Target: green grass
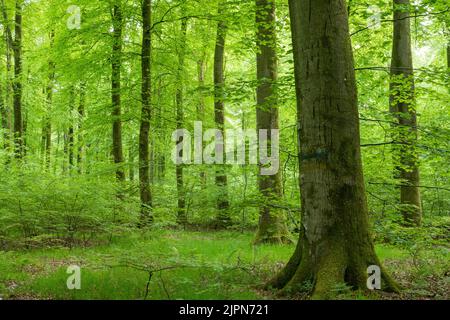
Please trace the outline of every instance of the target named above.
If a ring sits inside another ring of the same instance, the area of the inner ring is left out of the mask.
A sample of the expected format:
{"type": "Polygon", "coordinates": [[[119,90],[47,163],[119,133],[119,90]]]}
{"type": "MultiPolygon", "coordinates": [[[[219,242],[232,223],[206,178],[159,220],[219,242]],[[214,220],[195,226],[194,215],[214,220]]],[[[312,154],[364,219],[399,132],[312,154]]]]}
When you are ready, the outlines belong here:
{"type": "MultiPolygon", "coordinates": [[[[265,245],[257,247],[252,246],[253,233],[225,232],[199,232],[164,230],[113,238],[110,244],[86,248],[54,248],[16,252],[0,252],[0,295],[7,299],[145,299],[147,284],[151,270],[170,269],[153,272],[148,287],[147,299],[257,299],[274,298],[269,293],[258,290],[258,286],[271,277],[287,262],[294,250],[294,245],[283,246],[265,245]],[[68,276],[66,270],[69,265],[81,265],[81,290],[68,290],[66,284],[68,276]]],[[[395,247],[377,246],[377,252],[382,260],[391,259],[402,260],[408,258],[408,253],[395,247]]]]}

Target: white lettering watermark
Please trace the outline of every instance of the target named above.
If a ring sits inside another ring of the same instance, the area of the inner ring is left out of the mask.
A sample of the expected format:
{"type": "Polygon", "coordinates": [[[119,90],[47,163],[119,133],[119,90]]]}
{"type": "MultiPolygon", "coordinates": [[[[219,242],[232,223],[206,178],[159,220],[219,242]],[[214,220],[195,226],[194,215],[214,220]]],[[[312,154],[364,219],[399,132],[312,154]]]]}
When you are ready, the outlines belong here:
{"type": "Polygon", "coordinates": [[[76,265],[72,265],[67,268],[66,274],[72,274],[67,278],[67,282],[66,282],[68,290],[75,290],[73,289],[80,290],[81,288],[81,268],[76,265]]]}
{"type": "Polygon", "coordinates": [[[223,131],[216,129],[209,129],[203,132],[203,126],[202,122],[196,121],[194,124],[194,140],[192,144],[192,135],[190,131],[185,129],[178,129],[173,132],[172,139],[176,144],[172,152],[172,160],[176,165],[187,164],[226,164],[231,165],[260,164],[260,175],[274,175],[278,172],[280,163],[279,156],[279,145],[280,135],[278,129],[260,129],[259,131],[250,129],[227,129],[223,131]],[[247,150],[248,152],[248,163],[247,160],[247,150]]]}
{"type": "Polygon", "coordinates": [[[369,276],[367,280],[367,288],[370,290],[380,290],[381,288],[381,270],[379,266],[375,265],[372,265],[367,268],[367,273],[369,276]]]}

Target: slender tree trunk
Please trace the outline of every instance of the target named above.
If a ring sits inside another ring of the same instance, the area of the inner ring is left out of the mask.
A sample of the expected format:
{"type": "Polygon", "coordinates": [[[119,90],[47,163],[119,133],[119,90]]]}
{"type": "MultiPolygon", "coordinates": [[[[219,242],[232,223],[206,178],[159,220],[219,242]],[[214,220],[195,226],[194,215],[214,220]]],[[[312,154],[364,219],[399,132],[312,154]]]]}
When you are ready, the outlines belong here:
{"type": "Polygon", "coordinates": [[[149,172],[149,138],[151,114],[151,0],[143,0],[142,5],[143,32],[142,49],[142,53],[141,57],[142,61],[142,86],[141,90],[142,105],[139,144],[139,174],[140,188],[141,210],[141,226],[144,226],[153,221],[152,208],[152,201],[149,172]]]}
{"type": "MultiPolygon", "coordinates": [[[[50,59],[48,63],[48,80],[46,88],[46,114],[44,118],[43,131],[43,142],[45,150],[43,156],[45,159],[45,167],[48,171],[50,169],[51,161],[52,132],[51,117],[52,112],[53,92],[55,73],[55,63],[50,59]]],[[[53,30],[50,35],[50,51],[53,47],[54,35],[53,30]]]]}
{"type": "Polygon", "coordinates": [[[329,298],[336,284],[346,283],[354,288],[367,289],[367,267],[373,265],[381,266],[382,274],[382,284],[385,290],[397,290],[396,285],[384,271],[375,253],[369,230],[368,211],[363,178],[359,136],[359,120],[354,65],[349,34],[347,9],[345,0],[289,0],[293,39],[298,119],[299,128],[298,133],[299,148],[301,201],[302,205],[300,235],[298,244],[294,254],[285,269],[269,284],[273,287],[297,290],[305,283],[312,284],[313,298],[329,298]]]}
{"type": "Polygon", "coordinates": [[[14,61],[14,77],[13,88],[14,94],[13,98],[14,112],[14,130],[15,152],[16,158],[20,159],[24,156],[23,143],[24,145],[23,135],[22,102],[22,81],[21,77],[22,73],[22,6],[23,0],[16,0],[15,11],[15,38],[13,43],[14,61]]]}
{"type": "Polygon", "coordinates": [[[80,84],[80,92],[78,108],[78,117],[77,121],[78,125],[77,130],[77,143],[78,147],[77,158],[77,169],[79,174],[83,173],[84,150],[84,144],[83,123],[85,114],[86,94],[86,84],[83,80],[80,84]]]}
{"type": "MultiPolygon", "coordinates": [[[[267,143],[268,150],[272,142],[271,137],[271,130],[279,130],[279,122],[276,87],[277,75],[276,34],[275,25],[275,4],[274,0],[256,0],[256,15],[257,37],[257,78],[258,82],[257,93],[257,106],[256,111],[258,132],[261,130],[268,130],[268,134],[267,143]]],[[[258,179],[259,185],[259,190],[263,198],[261,201],[258,231],[256,236],[255,243],[278,243],[289,242],[289,234],[285,220],[285,214],[279,209],[271,208],[269,203],[279,201],[282,197],[281,173],[278,171],[273,175],[263,175],[259,173],[258,179]]]]}
{"type": "Polygon", "coordinates": [[[116,171],[116,176],[118,181],[125,181],[125,174],[122,167],[123,161],[122,134],[121,111],[121,71],[122,49],[122,42],[123,20],[120,0],[118,0],[114,6],[112,19],[113,23],[113,36],[112,59],[112,88],[111,92],[112,96],[112,108],[113,130],[112,134],[113,144],[113,154],[114,162],[117,166],[116,171]]]}
{"type": "MultiPolygon", "coordinates": [[[[218,10],[219,21],[217,25],[217,32],[214,59],[214,102],[215,124],[217,129],[221,131],[223,139],[223,143],[225,144],[224,124],[225,122],[224,111],[224,84],[225,86],[224,71],[225,41],[227,30],[227,25],[225,20],[221,17],[225,11],[225,0],[220,0],[218,10]]],[[[228,190],[227,176],[225,170],[225,166],[216,164],[215,183],[218,191],[217,204],[218,212],[216,220],[217,227],[222,228],[228,226],[231,222],[229,209],[228,190]]],[[[224,152],[224,146],[221,146],[221,147],[224,152]]]]}
{"type": "Polygon", "coordinates": [[[68,130],[68,146],[67,144],[68,150],[69,168],[69,172],[71,172],[74,166],[74,134],[73,117],[73,113],[75,109],[75,88],[72,86],[70,89],[69,113],[69,120],[70,122],[68,130]]]}
{"type": "Polygon", "coordinates": [[[5,150],[8,151],[9,149],[9,129],[10,131],[9,124],[9,113],[7,105],[3,99],[3,88],[0,83],[0,107],[1,125],[3,132],[3,145],[5,150]]]}
{"type": "Polygon", "coordinates": [[[396,164],[395,175],[400,181],[400,197],[401,209],[406,225],[420,225],[421,221],[421,200],[419,187],[420,183],[419,172],[418,155],[416,149],[418,135],[417,130],[416,104],[414,95],[414,80],[412,56],[410,26],[410,0],[394,0],[394,24],[393,45],[391,66],[390,105],[390,111],[397,120],[399,125],[394,126],[394,141],[399,143],[394,145],[394,160],[396,164]]]}
{"type": "MultiPolygon", "coordinates": [[[[6,72],[5,102],[2,109],[2,126],[4,129],[4,148],[9,154],[11,151],[12,115],[12,109],[13,103],[11,98],[13,97],[13,83],[11,75],[12,65],[12,54],[13,42],[11,30],[7,14],[6,7],[3,0],[1,2],[2,8],[4,31],[5,38],[6,72]]],[[[10,162],[8,158],[7,163],[10,162]]]]}
{"type": "MultiPolygon", "coordinates": [[[[182,129],[184,121],[184,112],[183,89],[183,80],[184,62],[186,47],[187,19],[183,18],[181,22],[181,33],[180,46],[178,50],[178,64],[176,97],[176,121],[177,129],[182,129]]],[[[184,188],[183,164],[176,164],[176,173],[177,189],[178,201],[177,224],[185,226],[187,222],[186,201],[185,186],[184,188]]],[[[177,139],[177,144],[183,142],[183,137],[179,136],[177,139]]],[[[180,154],[181,158],[183,155],[183,149],[180,154]]]]}
{"type": "MultiPolygon", "coordinates": [[[[203,54],[202,58],[198,60],[197,64],[198,84],[199,99],[196,112],[197,114],[197,121],[204,122],[205,104],[204,92],[205,82],[205,78],[206,68],[205,55],[203,54]]],[[[206,186],[206,172],[202,169],[200,173],[200,181],[203,188],[206,186]]],[[[203,145],[203,140],[202,143],[203,145]]],[[[203,151],[203,146],[202,149],[203,151]]]]}

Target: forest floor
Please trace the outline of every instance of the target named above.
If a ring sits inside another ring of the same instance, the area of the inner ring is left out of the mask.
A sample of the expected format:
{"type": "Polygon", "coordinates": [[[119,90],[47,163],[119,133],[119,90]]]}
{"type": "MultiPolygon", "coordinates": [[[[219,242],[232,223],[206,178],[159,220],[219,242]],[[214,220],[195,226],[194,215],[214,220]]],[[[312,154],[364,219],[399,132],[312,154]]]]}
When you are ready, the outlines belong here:
{"type": "MultiPolygon", "coordinates": [[[[220,299],[228,300],[237,299],[306,299],[307,295],[278,296],[276,292],[261,290],[259,286],[275,274],[288,260],[294,249],[294,245],[278,246],[274,245],[252,246],[253,233],[232,231],[216,232],[201,232],[165,230],[114,237],[108,243],[93,245],[86,247],[37,249],[22,251],[0,251],[0,298],[5,299],[220,299]],[[81,269],[81,290],[68,290],[66,282],[69,276],[66,269],[71,265],[78,265],[81,269]]],[[[403,288],[401,295],[373,293],[353,292],[344,285],[336,286],[336,299],[449,299],[450,285],[449,249],[439,248],[435,250],[410,253],[399,248],[385,245],[377,245],[376,251],[386,267],[403,288]]]]}

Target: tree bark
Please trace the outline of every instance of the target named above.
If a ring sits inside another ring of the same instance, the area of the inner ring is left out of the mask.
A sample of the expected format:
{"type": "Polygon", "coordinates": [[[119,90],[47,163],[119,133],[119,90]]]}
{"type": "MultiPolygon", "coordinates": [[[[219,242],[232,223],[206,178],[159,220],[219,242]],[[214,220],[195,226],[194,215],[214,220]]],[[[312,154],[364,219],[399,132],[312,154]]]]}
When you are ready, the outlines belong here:
{"type": "Polygon", "coordinates": [[[70,88],[69,113],[69,120],[70,122],[68,130],[68,150],[69,168],[69,172],[71,172],[74,166],[74,134],[73,117],[73,113],[75,109],[75,89],[73,86],[70,88]]]}
{"type": "MultiPolygon", "coordinates": [[[[45,89],[46,95],[46,114],[44,118],[43,131],[43,136],[42,136],[44,151],[43,156],[46,170],[50,170],[51,160],[52,131],[51,119],[52,109],[53,96],[53,92],[55,73],[55,63],[49,58],[48,65],[48,80],[47,85],[45,89]]],[[[50,34],[50,51],[53,47],[54,37],[54,30],[50,34]]]]}
{"type": "Polygon", "coordinates": [[[23,157],[24,153],[23,127],[22,112],[22,78],[21,80],[22,72],[22,8],[23,0],[16,0],[15,7],[15,32],[13,44],[14,60],[13,102],[14,114],[14,133],[15,153],[15,157],[20,160],[23,157]]]}
{"type": "Polygon", "coordinates": [[[118,181],[125,181],[125,173],[122,166],[123,162],[122,134],[121,111],[121,71],[122,49],[122,42],[123,20],[120,0],[113,5],[113,17],[112,15],[113,28],[112,65],[112,78],[111,76],[112,88],[111,92],[112,98],[112,109],[113,129],[112,133],[113,147],[113,154],[114,162],[116,165],[116,177],[118,181]]]}
{"type": "MultiPolygon", "coordinates": [[[[11,99],[13,90],[13,82],[11,78],[12,62],[12,56],[11,54],[13,46],[13,42],[11,30],[4,1],[2,0],[1,3],[2,7],[3,23],[4,27],[5,43],[6,69],[5,101],[1,110],[2,114],[2,126],[4,130],[4,147],[8,154],[11,152],[12,114],[11,113],[13,103],[11,99]]],[[[9,161],[8,157],[7,164],[9,161]]]]}
{"type": "Polygon", "coordinates": [[[396,167],[395,172],[395,177],[401,180],[400,195],[401,212],[403,216],[405,224],[418,226],[421,222],[421,199],[419,185],[420,185],[418,156],[416,146],[418,137],[415,98],[413,66],[412,56],[410,26],[410,0],[394,0],[394,12],[393,43],[391,67],[390,100],[390,111],[397,120],[398,125],[394,125],[393,140],[399,143],[394,143],[393,154],[396,167]]]}
{"type": "MultiPolygon", "coordinates": [[[[199,94],[199,98],[196,112],[197,114],[197,121],[204,122],[205,104],[204,92],[205,82],[205,78],[206,68],[205,55],[203,52],[203,55],[197,62],[198,89],[199,94]]],[[[206,185],[206,172],[202,169],[200,172],[200,182],[203,189],[206,185]]],[[[203,140],[202,142],[202,151],[203,149],[203,140]]]]}
{"type": "MultiPolygon", "coordinates": [[[[276,34],[275,25],[275,4],[274,0],[256,0],[257,53],[257,78],[258,82],[257,93],[257,105],[256,109],[257,127],[258,130],[268,130],[268,134],[267,145],[270,146],[272,142],[271,137],[271,131],[279,129],[279,122],[276,87],[277,75],[276,34]]],[[[281,175],[279,171],[273,175],[258,175],[259,190],[262,197],[260,208],[260,215],[258,229],[255,241],[256,244],[265,243],[277,243],[290,242],[288,229],[285,220],[285,213],[279,209],[271,208],[268,204],[272,202],[278,202],[282,197],[282,192],[281,175]]]]}
{"type": "MultiPolygon", "coordinates": [[[[215,123],[216,127],[222,134],[224,145],[225,143],[224,124],[225,120],[224,113],[224,84],[225,86],[224,71],[225,41],[227,30],[227,25],[222,16],[225,11],[225,1],[221,0],[219,3],[218,11],[219,21],[217,25],[217,32],[214,59],[214,105],[215,123]]],[[[217,203],[218,213],[216,219],[216,224],[219,229],[227,226],[231,223],[229,208],[227,176],[224,165],[216,164],[215,182],[218,194],[217,203]]],[[[224,146],[223,144],[222,149],[224,154],[224,146]]]]}
{"type": "Polygon", "coordinates": [[[77,158],[77,169],[79,174],[83,173],[84,150],[84,142],[83,125],[85,113],[86,95],[86,84],[83,80],[80,84],[80,88],[79,92],[80,92],[78,108],[78,117],[77,121],[78,125],[77,130],[77,143],[78,147],[77,158]]]}
{"type": "Polygon", "coordinates": [[[151,0],[143,0],[142,5],[143,32],[142,47],[142,52],[141,56],[142,62],[142,83],[141,94],[142,102],[141,119],[139,141],[139,175],[140,189],[141,211],[141,225],[145,226],[153,221],[152,206],[152,199],[149,172],[150,174],[149,159],[149,140],[151,113],[151,0]]]}
{"type": "MultiPolygon", "coordinates": [[[[177,129],[182,129],[184,121],[184,112],[183,89],[183,79],[184,62],[186,46],[187,20],[188,19],[184,18],[181,21],[181,33],[180,46],[178,50],[178,57],[177,84],[175,101],[176,103],[176,123],[177,129]]],[[[177,223],[184,226],[187,224],[186,197],[184,185],[183,164],[176,164],[176,172],[177,190],[178,200],[177,223]]],[[[183,137],[179,136],[177,139],[177,144],[183,141],[183,137]]],[[[183,154],[183,150],[181,150],[180,155],[182,158],[183,154]]]]}
{"type": "Polygon", "coordinates": [[[309,283],[312,287],[312,298],[330,298],[336,284],[345,283],[355,288],[367,289],[367,266],[376,265],[382,269],[382,284],[385,290],[397,290],[397,286],[381,267],[381,263],[376,255],[369,231],[368,212],[362,169],[359,135],[359,120],[354,65],[349,33],[347,8],[345,0],[289,0],[291,21],[297,98],[300,183],[302,210],[299,242],[292,258],[284,269],[269,285],[278,288],[287,288],[299,291],[302,284],[309,283]]]}

